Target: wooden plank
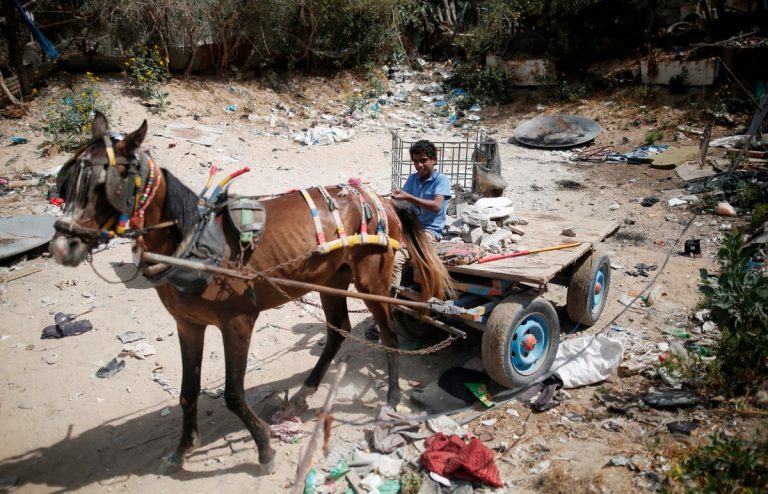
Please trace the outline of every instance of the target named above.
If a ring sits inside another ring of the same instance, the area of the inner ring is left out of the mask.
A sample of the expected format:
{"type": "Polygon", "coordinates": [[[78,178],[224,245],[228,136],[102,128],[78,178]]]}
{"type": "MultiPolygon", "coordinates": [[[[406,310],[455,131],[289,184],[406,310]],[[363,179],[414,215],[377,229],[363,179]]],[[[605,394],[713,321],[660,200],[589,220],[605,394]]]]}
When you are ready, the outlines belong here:
{"type": "Polygon", "coordinates": [[[475,264],[459,266],[448,266],[449,272],[462,273],[484,277],[504,279],[541,285],[547,283],[559,273],[592,249],[594,245],[614,233],[619,227],[619,222],[614,220],[604,220],[589,218],[567,217],[546,213],[516,211],[516,215],[526,218],[530,224],[520,227],[526,232],[520,244],[527,249],[536,249],[574,242],[583,242],[578,247],[541,253],[489,262],[484,264],[475,264]],[[577,237],[566,237],[561,235],[562,230],[572,226],[577,237]]]}

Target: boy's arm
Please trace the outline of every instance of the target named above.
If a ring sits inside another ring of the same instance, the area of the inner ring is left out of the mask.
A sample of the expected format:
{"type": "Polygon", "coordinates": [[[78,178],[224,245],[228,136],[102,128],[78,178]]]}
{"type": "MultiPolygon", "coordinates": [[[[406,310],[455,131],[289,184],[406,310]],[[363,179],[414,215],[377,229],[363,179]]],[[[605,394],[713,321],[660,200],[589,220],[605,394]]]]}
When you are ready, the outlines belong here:
{"type": "Polygon", "coordinates": [[[413,204],[423,209],[433,212],[439,212],[443,205],[445,199],[445,195],[436,194],[433,199],[425,199],[414,196],[402,190],[392,190],[392,197],[395,199],[404,200],[413,204]]]}

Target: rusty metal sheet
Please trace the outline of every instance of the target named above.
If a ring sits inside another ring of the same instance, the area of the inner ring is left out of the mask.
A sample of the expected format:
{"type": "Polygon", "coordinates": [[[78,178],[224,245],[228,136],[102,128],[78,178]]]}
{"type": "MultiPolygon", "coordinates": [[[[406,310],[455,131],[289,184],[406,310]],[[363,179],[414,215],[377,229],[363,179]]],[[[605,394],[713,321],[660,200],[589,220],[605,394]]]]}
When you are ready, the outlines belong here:
{"type": "Polygon", "coordinates": [[[564,115],[553,115],[551,116],[540,116],[523,122],[514,130],[514,136],[517,141],[527,146],[542,148],[565,148],[577,146],[593,140],[603,129],[594,121],[583,117],[564,115]]]}
{"type": "Polygon", "coordinates": [[[4,218],[0,218],[0,259],[5,259],[25,252],[48,243],[52,238],[54,234],[54,230],[53,226],[56,220],[54,216],[34,215],[29,216],[20,216],[4,218]]]}

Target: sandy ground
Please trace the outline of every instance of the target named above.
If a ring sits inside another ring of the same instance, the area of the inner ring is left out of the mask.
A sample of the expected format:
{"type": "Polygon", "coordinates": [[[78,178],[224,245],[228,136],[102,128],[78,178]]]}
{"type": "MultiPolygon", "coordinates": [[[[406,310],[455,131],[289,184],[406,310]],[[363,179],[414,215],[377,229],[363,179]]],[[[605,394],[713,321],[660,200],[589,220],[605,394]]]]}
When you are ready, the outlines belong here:
{"type": "MultiPolygon", "coordinates": [[[[203,447],[191,455],[184,471],[170,476],[157,475],[161,457],[173,450],[182,426],[179,403],[151,377],[158,372],[176,387],[181,383],[181,367],[174,323],[151,288],[141,280],[121,282],[133,275],[128,244],[117,242],[94,255],[93,267],[64,268],[45,255],[16,258],[15,270],[41,270],[6,284],[6,301],[0,308],[0,418],[0,477],[18,476],[15,492],[179,492],[282,492],[292,484],[300,451],[307,443],[288,444],[272,439],[278,451],[276,473],[256,477],[257,456],[242,423],[227,410],[222,397],[200,396],[199,416],[203,447]],[[95,371],[122,351],[117,334],[141,330],[157,353],[143,360],[125,356],[126,368],[108,380],[95,378],[95,371]],[[79,313],[88,310],[94,331],[61,340],[40,340],[40,333],[57,312],[79,313]]],[[[233,186],[235,192],[254,194],[278,193],[288,189],[341,182],[350,177],[366,177],[380,192],[389,192],[391,131],[399,127],[407,140],[424,137],[442,141],[461,139],[460,132],[443,126],[403,127],[402,112],[425,113],[418,105],[385,111],[383,118],[362,120],[350,142],[308,147],[291,141],[291,131],[309,127],[325,113],[339,115],[353,83],[344,79],[307,81],[281,95],[252,83],[197,80],[171,83],[171,108],[158,117],[121,92],[119,78],[100,83],[111,100],[111,127],[130,132],[146,117],[151,128],[146,144],[160,165],[168,168],[194,190],[202,188],[211,162],[230,172],[246,164],[253,169],[233,186]],[[153,132],[171,121],[222,127],[224,132],[212,147],[156,136],[153,132]],[[248,121],[242,109],[233,115],[221,109],[229,103],[245,104],[247,90],[254,115],[267,116],[279,101],[295,110],[293,117],[278,109],[276,125],[248,121]]],[[[511,187],[505,192],[516,208],[622,221],[621,232],[603,244],[615,266],[609,300],[601,321],[590,332],[601,331],[623,307],[617,298],[638,293],[648,279],[628,277],[623,271],[639,262],[661,265],[670,249],[676,254],[683,246],[670,247],[694,213],[684,209],[671,211],[666,202],[680,181],[674,171],[653,170],[644,165],[574,164],[563,153],[529,149],[506,143],[517,122],[535,114],[536,99],[532,95],[513,108],[487,108],[480,112],[481,123],[500,140],[504,175],[511,187]],[[653,208],[641,208],[639,199],[652,193],[663,200],[653,208]],[[584,185],[579,190],[562,189],[555,181],[568,179],[584,185]]],[[[571,485],[575,491],[629,492],[645,490],[648,486],[627,468],[605,468],[610,456],[641,454],[654,461],[646,446],[654,427],[628,420],[620,433],[599,427],[608,414],[593,401],[596,390],[627,392],[647,389],[647,381],[638,376],[624,379],[614,376],[601,386],[569,391],[572,398],[550,412],[534,415],[520,403],[510,404],[522,417],[501,414],[492,428],[471,421],[470,430],[489,429],[497,441],[525,436],[513,454],[497,455],[502,477],[514,491],[558,492],[555,484],[571,485]],[[543,459],[552,465],[546,474],[529,473],[543,459]],[[569,421],[566,413],[580,414],[584,421],[569,421]]],[[[245,380],[249,399],[256,400],[267,385],[275,391],[271,398],[253,405],[266,418],[288,389],[295,392],[319,355],[324,336],[321,314],[306,304],[288,303],[259,317],[251,347],[252,367],[245,380]]],[[[659,279],[663,295],[651,308],[634,308],[615,322],[652,342],[662,340],[661,327],[687,318],[698,299],[696,288],[699,267],[712,267],[719,219],[698,217],[684,238],[701,238],[705,255],[695,259],[674,255],[659,279]]],[[[386,396],[384,354],[346,342],[337,358],[349,366],[335,411],[334,441],[361,441],[386,396]]],[[[38,147],[43,140],[40,124],[45,98],[33,102],[31,115],[20,121],[0,120],[3,135],[25,135],[29,144],[0,148],[0,174],[15,177],[61,165],[67,154],[44,155],[38,147]]],[[[414,385],[436,379],[442,370],[479,357],[479,337],[431,356],[402,358],[403,413],[419,413],[407,398],[414,385]]],[[[638,108],[595,99],[557,110],[599,119],[605,130],[595,145],[618,144],[627,136],[626,150],[642,143],[646,126],[627,128],[638,108]]],[[[208,328],[202,376],[203,389],[214,393],[223,386],[223,352],[218,329],[208,328]]],[[[0,198],[3,216],[49,213],[43,188],[20,190],[0,198]]],[[[573,328],[564,311],[565,290],[556,286],[544,295],[558,306],[564,333],[573,328]]],[[[353,313],[354,330],[359,333],[372,321],[366,313],[353,313]]],[[[319,408],[327,391],[325,383],[309,404],[319,408]]],[[[53,96],[68,82],[64,76],[43,94],[53,96]]],[[[305,429],[315,426],[310,412],[305,429]]],[[[351,309],[362,309],[362,303],[351,301],[351,309]]]]}

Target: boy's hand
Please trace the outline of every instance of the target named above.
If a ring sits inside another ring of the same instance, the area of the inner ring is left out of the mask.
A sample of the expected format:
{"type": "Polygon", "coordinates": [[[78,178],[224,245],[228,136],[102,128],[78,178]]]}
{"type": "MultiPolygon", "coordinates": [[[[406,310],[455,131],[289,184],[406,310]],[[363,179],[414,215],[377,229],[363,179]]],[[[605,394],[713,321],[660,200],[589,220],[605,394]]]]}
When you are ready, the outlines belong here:
{"type": "Polygon", "coordinates": [[[406,192],[403,191],[398,189],[396,189],[392,191],[392,197],[395,199],[404,200],[408,200],[413,197],[412,196],[406,192]]]}

